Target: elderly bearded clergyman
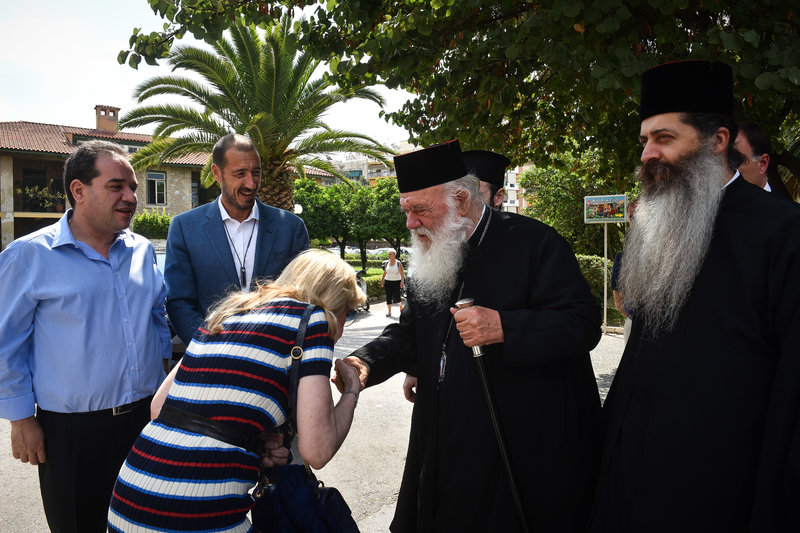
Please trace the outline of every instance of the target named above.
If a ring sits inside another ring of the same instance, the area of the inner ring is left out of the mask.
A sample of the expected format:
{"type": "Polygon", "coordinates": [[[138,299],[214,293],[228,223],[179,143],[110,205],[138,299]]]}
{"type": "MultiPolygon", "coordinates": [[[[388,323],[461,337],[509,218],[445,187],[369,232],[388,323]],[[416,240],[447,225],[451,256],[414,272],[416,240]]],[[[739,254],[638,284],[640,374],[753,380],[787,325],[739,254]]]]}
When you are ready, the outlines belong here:
{"type": "Polygon", "coordinates": [[[477,177],[467,175],[457,140],[394,158],[402,204],[412,236],[409,298],[398,323],[388,326],[379,337],[344,360],[370,370],[367,386],[379,383],[401,370],[419,377],[406,465],[391,531],[400,532],[491,531],[514,532],[520,529],[470,347],[481,345],[528,523],[532,531],[584,531],[596,472],[599,443],[599,398],[589,356],[600,337],[600,312],[568,244],[551,228],[533,219],[490,209],[481,202],[477,177]],[[475,307],[456,311],[452,306],[460,297],[474,297],[475,307]]]}
{"type": "Polygon", "coordinates": [[[732,148],[738,127],[732,118],[733,88],[731,68],[719,62],[691,61],[663,65],[647,71],[642,79],[641,120],[642,165],[639,175],[643,188],[624,252],[624,262],[619,281],[626,306],[634,310],[633,330],[604,408],[608,423],[599,490],[592,532],[800,532],[800,216],[800,208],[745,181],[736,170],[742,156],[732,148]]]}

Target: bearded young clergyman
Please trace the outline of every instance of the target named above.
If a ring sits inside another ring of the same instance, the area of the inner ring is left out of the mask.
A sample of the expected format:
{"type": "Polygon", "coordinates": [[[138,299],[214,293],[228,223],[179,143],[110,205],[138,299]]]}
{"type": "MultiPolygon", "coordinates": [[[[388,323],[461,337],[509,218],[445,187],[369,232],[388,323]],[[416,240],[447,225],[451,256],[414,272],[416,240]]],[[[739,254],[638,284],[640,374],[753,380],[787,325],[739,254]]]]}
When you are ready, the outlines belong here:
{"type": "Polygon", "coordinates": [[[467,174],[457,140],[395,157],[400,199],[412,237],[409,296],[398,323],[388,326],[379,337],[344,360],[368,372],[368,388],[403,370],[419,377],[406,464],[391,532],[498,531],[510,533],[521,531],[470,346],[481,346],[530,531],[584,532],[595,481],[600,437],[600,401],[588,352],[600,338],[600,312],[568,244],[551,228],[533,219],[488,208],[481,200],[477,177],[467,174]],[[475,306],[457,311],[452,305],[462,297],[474,298],[475,306]]]}
{"type": "Polygon", "coordinates": [[[646,72],[642,79],[640,140],[643,147],[639,176],[642,186],[634,223],[627,236],[619,283],[626,307],[634,311],[632,332],[606,402],[607,433],[591,530],[595,533],[657,532],[800,532],[800,208],[747,182],[737,171],[743,156],[733,148],[738,129],[733,116],[733,81],[730,67],[719,62],[687,61],[658,66],[646,72]]]}

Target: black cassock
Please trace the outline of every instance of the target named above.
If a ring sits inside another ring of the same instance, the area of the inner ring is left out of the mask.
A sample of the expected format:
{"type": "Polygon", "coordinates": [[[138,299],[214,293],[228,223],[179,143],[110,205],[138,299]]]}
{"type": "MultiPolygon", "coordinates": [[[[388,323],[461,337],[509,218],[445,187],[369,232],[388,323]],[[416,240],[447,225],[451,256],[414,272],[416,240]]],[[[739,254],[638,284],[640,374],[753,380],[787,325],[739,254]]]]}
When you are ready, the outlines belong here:
{"type": "Polygon", "coordinates": [[[641,325],[634,319],[632,333],[604,408],[607,420],[607,440],[603,457],[600,487],[592,530],[596,532],[800,532],[800,333],[800,206],[758,189],[739,177],[725,191],[708,254],[674,330],[654,340],[643,337],[641,325]]]}
{"type": "MultiPolygon", "coordinates": [[[[524,216],[487,210],[469,242],[470,250],[462,273],[464,297],[473,297],[476,305],[500,311],[505,342],[484,347],[487,368],[529,524],[536,531],[566,532],[585,531],[599,459],[600,431],[600,402],[589,354],[600,338],[600,312],[569,246],[552,228],[524,216]]],[[[376,384],[402,370],[418,376],[417,396],[413,412],[409,449],[392,531],[446,532],[451,531],[519,531],[519,525],[471,350],[464,346],[448,310],[434,311],[416,303],[412,293],[398,323],[388,326],[379,337],[354,353],[371,364],[368,385],[376,384]],[[444,381],[439,382],[440,357],[445,339],[447,356],[444,381]]]]}

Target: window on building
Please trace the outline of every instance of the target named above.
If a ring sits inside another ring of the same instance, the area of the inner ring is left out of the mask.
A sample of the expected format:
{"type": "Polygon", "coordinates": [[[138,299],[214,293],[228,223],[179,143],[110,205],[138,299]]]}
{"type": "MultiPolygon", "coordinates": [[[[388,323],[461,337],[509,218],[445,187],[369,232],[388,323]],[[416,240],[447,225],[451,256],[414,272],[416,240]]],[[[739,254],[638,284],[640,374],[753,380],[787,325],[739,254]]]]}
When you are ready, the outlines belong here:
{"type": "Polygon", "coordinates": [[[134,153],[138,151],[139,149],[139,147],[135,146],[126,146],[128,154],[129,153],[134,153]]]}
{"type": "Polygon", "coordinates": [[[191,203],[192,208],[199,206],[199,180],[195,180],[193,177],[191,184],[191,203]]]}
{"type": "Polygon", "coordinates": [[[149,205],[166,205],[166,191],[165,172],[148,171],[147,174],[147,194],[146,203],[149,205]]]}
{"type": "Polygon", "coordinates": [[[46,170],[42,169],[23,169],[22,174],[22,183],[23,187],[35,187],[46,188],[47,184],[47,177],[46,170]]]}

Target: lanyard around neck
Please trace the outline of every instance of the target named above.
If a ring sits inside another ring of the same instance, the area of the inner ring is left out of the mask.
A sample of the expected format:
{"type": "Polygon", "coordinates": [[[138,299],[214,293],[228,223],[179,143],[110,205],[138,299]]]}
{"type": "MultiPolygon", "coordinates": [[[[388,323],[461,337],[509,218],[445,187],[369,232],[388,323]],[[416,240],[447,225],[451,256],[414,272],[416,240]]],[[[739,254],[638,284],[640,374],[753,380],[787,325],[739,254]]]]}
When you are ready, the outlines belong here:
{"type": "Polygon", "coordinates": [[[237,248],[233,242],[227,227],[227,225],[223,220],[223,226],[234,253],[240,265],[240,288],[244,289],[247,285],[246,278],[246,268],[244,262],[246,259],[253,236],[255,228],[258,222],[257,220],[253,219],[254,223],[252,226],[250,236],[244,251],[244,256],[240,258],[237,248]]]}

